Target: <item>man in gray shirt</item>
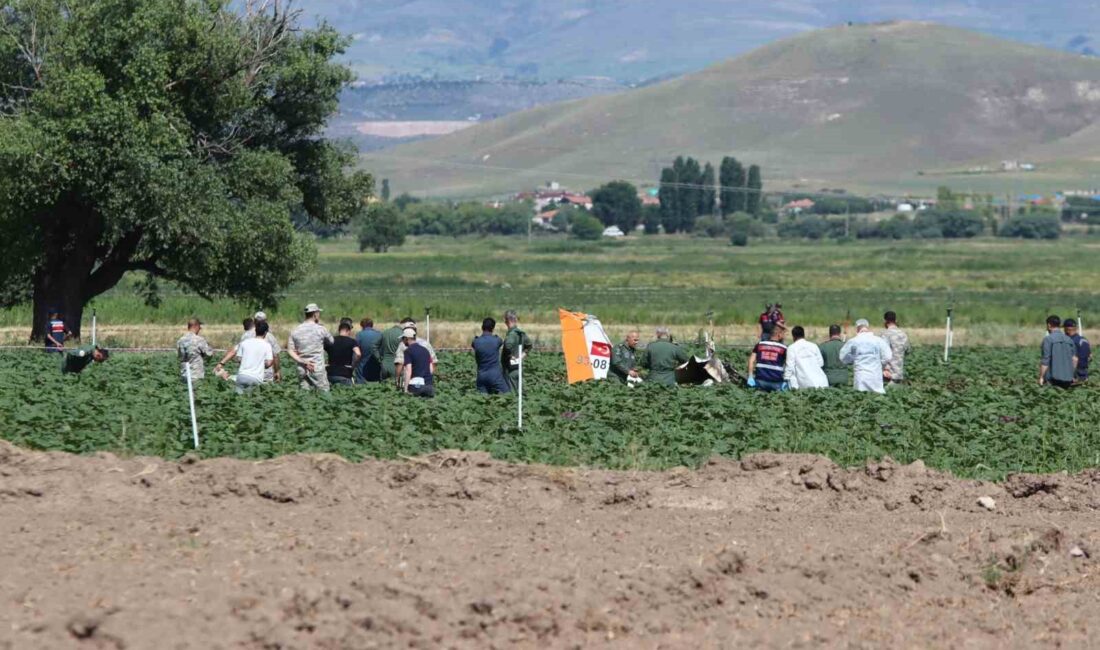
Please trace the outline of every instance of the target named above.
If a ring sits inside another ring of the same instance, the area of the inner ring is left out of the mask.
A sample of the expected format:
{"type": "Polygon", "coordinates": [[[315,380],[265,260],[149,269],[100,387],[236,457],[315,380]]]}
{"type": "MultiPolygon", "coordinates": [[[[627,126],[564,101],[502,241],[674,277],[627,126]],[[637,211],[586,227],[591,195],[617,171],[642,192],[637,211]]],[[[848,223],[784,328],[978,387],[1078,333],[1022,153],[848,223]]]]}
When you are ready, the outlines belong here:
{"type": "Polygon", "coordinates": [[[325,391],[330,389],[325,363],[325,343],[332,344],[335,338],[319,323],[321,309],[313,302],[304,308],[305,319],[290,335],[286,351],[297,364],[300,386],[304,389],[314,389],[325,391]]]}
{"type": "Polygon", "coordinates": [[[1050,315],[1047,320],[1048,335],[1043,340],[1041,350],[1041,359],[1039,371],[1039,386],[1048,384],[1063,388],[1068,388],[1072,386],[1078,361],[1075,344],[1061,329],[1061,319],[1056,315],[1050,315]]]}

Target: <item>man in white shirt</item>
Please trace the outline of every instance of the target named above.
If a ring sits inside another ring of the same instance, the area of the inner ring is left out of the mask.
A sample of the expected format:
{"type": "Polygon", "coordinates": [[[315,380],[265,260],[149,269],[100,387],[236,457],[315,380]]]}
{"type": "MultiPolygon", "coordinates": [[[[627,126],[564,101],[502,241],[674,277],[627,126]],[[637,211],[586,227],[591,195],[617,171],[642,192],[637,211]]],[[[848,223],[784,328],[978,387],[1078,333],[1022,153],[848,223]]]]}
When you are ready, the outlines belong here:
{"type": "Polygon", "coordinates": [[[792,390],[815,388],[827,388],[829,384],[828,379],[823,370],[824,359],[817,345],[805,339],[805,332],[803,326],[795,326],[792,330],[793,343],[788,346],[784,374],[784,379],[792,390]]]}
{"type": "Polygon", "coordinates": [[[884,340],[871,332],[869,321],[861,319],[856,322],[857,335],[845,343],[840,352],[840,358],[843,363],[854,366],[854,386],[857,391],[885,393],[883,382],[883,368],[893,357],[890,345],[884,340]]]}
{"type": "Polygon", "coordinates": [[[265,371],[274,364],[274,356],[271,345],[264,339],[270,327],[266,321],[258,321],[255,325],[255,336],[241,341],[237,346],[237,353],[240,359],[240,365],[235,381],[237,394],[241,394],[254,387],[264,383],[265,371]]]}

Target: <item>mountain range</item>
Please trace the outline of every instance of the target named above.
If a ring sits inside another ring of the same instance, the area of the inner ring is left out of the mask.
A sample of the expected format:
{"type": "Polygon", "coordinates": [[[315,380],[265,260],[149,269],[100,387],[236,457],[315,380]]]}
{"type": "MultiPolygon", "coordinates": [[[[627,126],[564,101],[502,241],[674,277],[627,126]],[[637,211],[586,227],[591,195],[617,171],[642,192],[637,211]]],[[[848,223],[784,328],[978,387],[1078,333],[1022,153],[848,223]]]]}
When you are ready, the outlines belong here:
{"type": "Polygon", "coordinates": [[[749,51],[777,39],[825,27],[888,20],[930,21],[974,30],[1002,38],[1082,53],[1100,52],[1100,0],[785,0],[304,0],[298,5],[307,16],[326,21],[353,39],[346,58],[366,81],[400,74],[463,80],[514,76],[545,80],[598,76],[633,82],[682,74],[749,51]]]}
{"type": "Polygon", "coordinates": [[[770,187],[853,187],[879,189],[936,185],[944,175],[963,171],[953,182],[975,189],[1015,187],[1020,183],[1100,182],[1100,60],[930,23],[905,22],[834,27],[783,39],[689,75],[639,89],[544,106],[502,117],[443,137],[364,155],[364,166],[390,179],[395,190],[452,196],[505,192],[554,180],[584,189],[613,178],[655,182],[661,168],[679,153],[715,162],[726,154],[762,166],[770,187]],[[1028,176],[990,174],[1002,160],[1032,160],[1040,166],[1028,176]]]}

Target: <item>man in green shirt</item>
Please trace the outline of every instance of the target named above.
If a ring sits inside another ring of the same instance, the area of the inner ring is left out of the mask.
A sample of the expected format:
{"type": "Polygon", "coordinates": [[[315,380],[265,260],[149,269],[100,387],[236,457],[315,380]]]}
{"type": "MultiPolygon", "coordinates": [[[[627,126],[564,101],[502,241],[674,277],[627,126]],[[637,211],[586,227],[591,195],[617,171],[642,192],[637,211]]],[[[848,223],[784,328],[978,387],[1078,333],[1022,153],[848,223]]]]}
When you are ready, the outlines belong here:
{"type": "Polygon", "coordinates": [[[383,331],[380,347],[381,353],[381,366],[379,376],[380,381],[384,381],[396,378],[396,351],[402,341],[403,323],[412,321],[412,317],[407,317],[399,323],[383,331]]]}
{"type": "Polygon", "coordinates": [[[94,362],[99,363],[106,361],[109,357],[109,350],[95,346],[85,346],[76,349],[67,351],[63,359],[62,370],[62,374],[79,374],[89,365],[94,362]]]}
{"type": "Polygon", "coordinates": [[[501,364],[506,379],[512,391],[516,391],[518,386],[519,368],[519,360],[532,346],[530,338],[518,325],[518,316],[514,310],[509,310],[503,315],[507,330],[502,349],[501,364]]]}
{"type": "Polygon", "coordinates": [[[648,345],[640,365],[650,371],[647,378],[647,382],[670,386],[676,386],[675,370],[679,366],[688,361],[688,354],[681,348],[671,341],[671,335],[668,327],[657,327],[656,332],[656,340],[648,345]]]}
{"type": "Polygon", "coordinates": [[[611,375],[623,383],[640,382],[641,378],[637,370],[639,353],[637,346],[641,335],[636,331],[629,331],[623,342],[613,348],[611,364],[611,375]]]}
{"type": "Polygon", "coordinates": [[[844,342],[841,337],[841,325],[834,324],[829,327],[830,339],[818,345],[824,360],[823,369],[831,387],[845,386],[850,384],[849,370],[848,366],[841,362],[839,354],[844,342]]]}

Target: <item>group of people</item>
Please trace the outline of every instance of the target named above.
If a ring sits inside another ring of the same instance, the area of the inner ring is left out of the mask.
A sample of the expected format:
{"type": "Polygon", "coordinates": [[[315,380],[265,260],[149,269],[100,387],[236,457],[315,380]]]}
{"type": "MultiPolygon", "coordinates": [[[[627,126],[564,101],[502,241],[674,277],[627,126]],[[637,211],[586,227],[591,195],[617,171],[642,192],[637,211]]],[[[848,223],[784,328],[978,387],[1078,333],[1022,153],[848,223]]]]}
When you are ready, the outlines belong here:
{"type": "MultiPolygon", "coordinates": [[[[322,308],[312,302],[303,309],[304,319],[289,335],[285,351],[294,363],[298,382],[303,389],[328,391],[332,385],[350,385],[393,381],[401,390],[419,397],[434,398],[437,355],[429,342],[418,336],[417,322],[408,316],[386,330],[376,330],[372,318],[363,318],[356,333],[351,318],[340,319],[335,336],[320,323],[322,308]]],[[[276,337],[272,334],[264,311],[243,320],[244,333],[214,367],[215,376],[234,383],[237,391],[243,393],[258,385],[282,380],[279,356],[282,349],[276,337]],[[237,372],[231,375],[225,366],[233,360],[238,362],[237,372]]],[[[508,393],[516,388],[520,358],[531,346],[531,340],[519,327],[517,314],[512,310],[503,315],[508,331],[504,340],[495,335],[496,321],[490,317],[484,320],[481,335],[473,339],[472,346],[478,368],[477,389],[484,393],[508,393]]],[[[215,355],[214,349],[201,334],[203,324],[197,317],[187,323],[187,331],[176,343],[181,379],[194,381],[204,379],[206,362],[215,355]]]]}
{"type": "Polygon", "coordinates": [[[1067,319],[1063,322],[1058,315],[1050,315],[1046,321],[1048,333],[1042,343],[1038,379],[1039,385],[1049,385],[1061,388],[1068,388],[1085,383],[1088,379],[1091,347],[1087,339],[1080,333],[1077,321],[1073,319],[1067,319]]]}
{"type": "MultiPolygon", "coordinates": [[[[829,338],[819,344],[807,340],[803,326],[790,328],[791,344],[786,344],[788,329],[779,304],[769,304],[759,320],[759,339],[748,356],[747,385],[763,392],[851,386],[857,390],[884,393],[888,385],[906,382],[905,358],[911,347],[907,333],[899,327],[896,312],[885,312],[881,334],[875,334],[866,318],[855,321],[856,335],[845,341],[840,325],[829,326],[829,338]]],[[[363,318],[356,333],[351,318],[341,318],[335,337],[320,322],[322,310],[313,302],[303,309],[304,318],[287,339],[286,353],[294,363],[297,379],[301,388],[328,391],[331,385],[349,385],[392,381],[402,391],[421,397],[434,397],[437,356],[429,341],[419,338],[416,321],[408,316],[386,330],[376,330],[372,318],[363,318]]],[[[271,330],[265,313],[261,311],[243,321],[244,332],[214,367],[214,375],[234,383],[239,393],[259,385],[282,380],[280,343],[271,330]],[[225,366],[235,360],[238,365],[236,374],[230,374],[225,366]]],[[[517,389],[521,359],[532,347],[531,339],[520,327],[515,310],[503,314],[507,332],[503,339],[495,334],[496,320],[484,318],[481,334],[472,340],[471,347],[477,370],[476,388],[484,394],[505,394],[517,389]]],[[[608,377],[629,384],[644,382],[676,386],[676,370],[690,358],[687,352],[673,341],[668,327],[657,327],[654,340],[641,349],[639,332],[633,329],[612,351],[608,377]]],[[[1087,382],[1092,348],[1080,332],[1076,320],[1049,316],[1039,364],[1039,384],[1067,388],[1087,382]]],[[[176,345],[181,379],[203,380],[207,363],[216,352],[202,335],[202,321],[193,317],[176,345]]],[[[56,312],[47,322],[46,351],[63,353],[62,373],[80,373],[91,364],[109,359],[109,350],[96,346],[65,349],[66,327],[56,312]]]]}
{"type": "Polygon", "coordinates": [[[867,319],[856,320],[856,335],[847,341],[842,339],[842,328],[835,324],[829,327],[829,339],[819,344],[806,340],[803,326],[794,326],[790,331],[793,341],[789,346],[784,342],[788,328],[780,315],[778,320],[761,321],[761,339],[750,353],[748,363],[748,386],[767,392],[845,386],[850,384],[858,391],[884,393],[887,385],[905,382],[905,357],[911,348],[908,335],[898,325],[896,312],[888,311],[883,316],[884,328],[881,335],[875,335],[867,319]]]}

